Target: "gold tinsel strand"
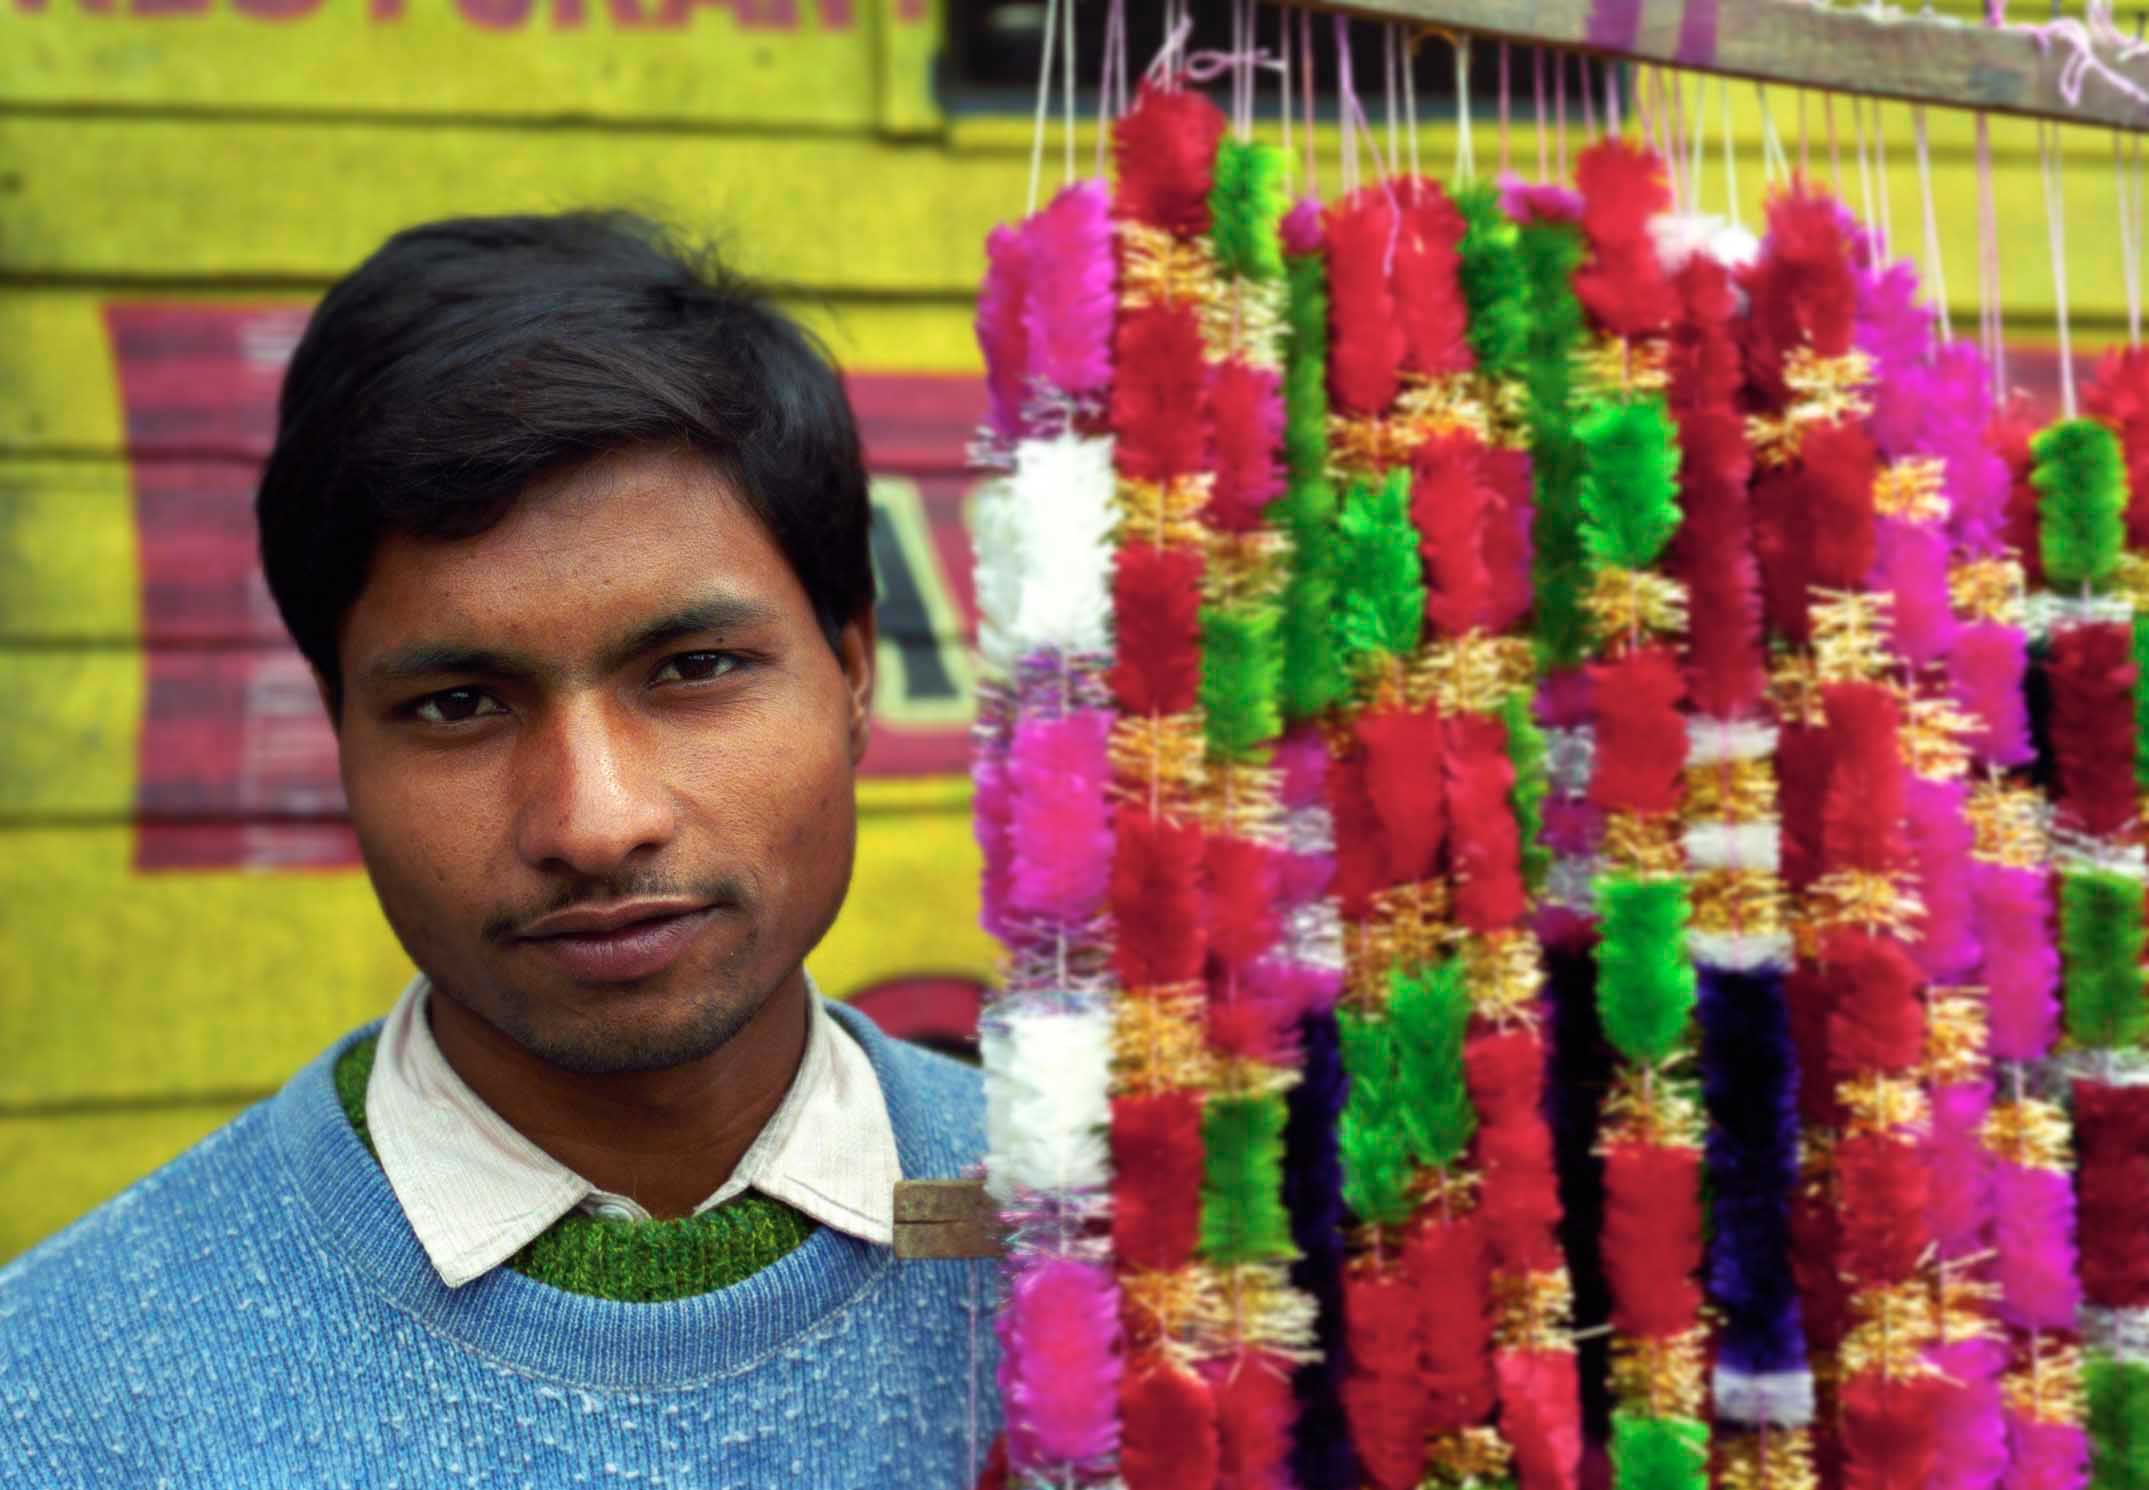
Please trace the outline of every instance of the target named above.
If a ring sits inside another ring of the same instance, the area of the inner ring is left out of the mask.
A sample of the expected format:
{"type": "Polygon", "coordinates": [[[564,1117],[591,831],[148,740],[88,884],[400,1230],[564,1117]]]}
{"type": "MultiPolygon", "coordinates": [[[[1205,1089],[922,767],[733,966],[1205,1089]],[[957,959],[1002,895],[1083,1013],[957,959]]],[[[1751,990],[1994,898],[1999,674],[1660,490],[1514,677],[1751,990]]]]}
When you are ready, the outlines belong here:
{"type": "Polygon", "coordinates": [[[1414,1201],[1413,1212],[1421,1215],[1434,1210],[1444,1219],[1451,1220],[1466,1215],[1475,1208],[1483,1175],[1458,1165],[1447,1169],[1428,1166],[1413,1175],[1408,1186],[1414,1201]]]}
{"type": "Polygon", "coordinates": [[[1920,524],[1936,523],[1947,518],[1949,507],[1944,488],[1945,461],[1936,456],[1903,457],[1884,466],[1876,474],[1873,489],[1873,507],[1877,515],[1920,524]]]}
{"type": "Polygon", "coordinates": [[[1267,604],[1279,597],[1287,580],[1292,548],[1289,536],[1277,530],[1264,528],[1238,533],[1217,531],[1210,536],[1203,578],[1203,598],[1211,605],[1237,607],[1267,604]]]}
{"type": "Polygon", "coordinates": [[[1235,360],[1271,373],[1281,373],[1285,344],[1288,285],[1283,279],[1265,282],[1234,278],[1219,283],[1215,295],[1195,302],[1205,351],[1210,362],[1235,360]]]}
{"type": "Polygon", "coordinates": [[[1198,517],[1211,498],[1214,482],[1213,471],[1175,476],[1165,483],[1124,476],[1116,478],[1113,500],[1116,515],[1112,541],[1119,546],[1138,541],[1157,547],[1206,547],[1210,532],[1198,517]]]}
{"type": "Polygon", "coordinates": [[[1213,1059],[1207,1048],[1203,1025],[1205,999],[1201,983],[1126,990],[1113,1006],[1113,1064],[1119,1090],[1142,1096],[1173,1089],[1205,1087],[1210,1081],[1213,1059]]]}
{"type": "Polygon", "coordinates": [[[1405,372],[1401,389],[1389,416],[1411,449],[1435,437],[1463,431],[1488,444],[1492,441],[1493,432],[1488,409],[1478,396],[1477,381],[1472,374],[1445,374],[1433,377],[1405,372]]]}
{"type": "Polygon", "coordinates": [[[1823,726],[1825,718],[1817,663],[1811,655],[1804,653],[1786,653],[1771,664],[1769,675],[1769,687],[1778,715],[1786,725],[1823,726]]]}
{"type": "Polygon", "coordinates": [[[1688,821],[1740,823],[1772,821],[1778,810],[1778,785],[1773,759],[1763,758],[1718,761],[1690,767],[1684,772],[1682,812],[1688,821]]]}
{"type": "Polygon", "coordinates": [[[1513,1453],[1495,1428],[1479,1426],[1431,1437],[1427,1444],[1427,1475],[1423,1486],[1490,1486],[1506,1481],[1513,1453]]]}
{"type": "Polygon", "coordinates": [[[1106,749],[1113,774],[1112,792],[1123,801],[1147,802],[1154,798],[1157,810],[1169,816],[1191,806],[1199,794],[1206,774],[1203,722],[1198,712],[1178,715],[1122,716],[1114,720],[1106,749]]]}
{"type": "Polygon", "coordinates": [[[1873,411],[1864,391],[1871,384],[1873,365],[1867,354],[1856,350],[1830,359],[1817,354],[1810,345],[1801,345],[1786,357],[1784,376],[1795,397],[1781,417],[1749,416],[1747,430],[1757,468],[1770,469],[1790,464],[1799,454],[1805,429],[1808,425],[1864,418],[1873,411]]]}
{"type": "Polygon", "coordinates": [[[1188,1322],[1197,1349],[1212,1357],[1252,1348],[1298,1363],[1319,1359],[1313,1338],[1318,1306],[1312,1297],[1290,1285],[1287,1264],[1262,1262],[1218,1268],[1196,1263],[1186,1271],[1206,1276],[1194,1295],[1188,1322]]]}
{"type": "Polygon", "coordinates": [[[1205,1312],[1199,1295],[1214,1282],[1212,1275],[1197,1266],[1167,1271],[1127,1271],[1119,1276],[1122,1313],[1131,1349],[1158,1350],[1182,1366],[1191,1365],[1197,1354],[1190,1339],[1197,1317],[1205,1312]]]}
{"type": "Polygon", "coordinates": [[[1337,414],[1330,416],[1328,464],[1330,476],[1337,481],[1378,480],[1386,470],[1407,464],[1415,439],[1412,432],[1381,417],[1354,417],[1337,414]]]}
{"type": "Polygon", "coordinates": [[[1614,1339],[1610,1350],[1609,1383],[1614,1399],[1624,1407],[1652,1417],[1701,1418],[1707,1399],[1705,1360],[1707,1329],[1702,1325],[1665,1337],[1634,1338],[1622,1336],[1614,1339]]]}
{"type": "Polygon", "coordinates": [[[1915,775],[1932,780],[1961,780],[1969,774],[1970,764],[1969,740],[1983,731],[1981,721],[1961,711],[1952,699],[1942,696],[1909,697],[1904,702],[1899,733],[1900,750],[1905,763],[1915,775]]]}
{"type": "Polygon", "coordinates": [[[1526,927],[1514,926],[1487,933],[1461,933],[1456,936],[1456,953],[1462,963],[1474,1017],[1497,1027],[1535,1023],[1539,1015],[1539,998],[1545,978],[1539,942],[1526,927]]]}
{"type": "Polygon", "coordinates": [[[1895,665],[1888,635],[1893,603],[1892,592],[1856,592],[1814,587],[1811,593],[1817,598],[1810,610],[1813,658],[1819,683],[1859,682],[1880,679],[1895,665]]]}
{"type": "Polygon", "coordinates": [[[1961,1268],[1942,1265],[1936,1313],[1937,1339],[1942,1345],[1970,1340],[1998,1340],[2006,1338],[2005,1330],[1992,1313],[2003,1292],[2001,1285],[1977,1279],[1961,1268]]]}
{"type": "Polygon", "coordinates": [[[1926,1130],[1930,1123],[1930,1103],[1919,1078],[1869,1071],[1836,1084],[1837,1098],[1847,1112],[1842,1131],[1845,1137],[1863,1134],[1887,1134],[1901,1129],[1926,1130]]]}
{"type": "Polygon", "coordinates": [[[2149,609],[2149,553],[2128,549],[2120,555],[2108,583],[2110,592],[2125,599],[2138,611],[2149,609]]]}
{"type": "Polygon", "coordinates": [[[1777,875],[1766,869],[1718,869],[1695,872],[1690,889],[1690,930],[1719,935],[1776,935],[1787,929],[1790,905],[1784,885],[1777,875]]]}
{"type": "Polygon", "coordinates": [[[1530,446],[1529,417],[1529,387],[1520,377],[1479,379],[1479,399],[1489,415],[1491,422],[1490,443],[1502,449],[1525,450],[1530,446]]]}
{"type": "Polygon", "coordinates": [[[1973,783],[1964,814],[1973,831],[1972,859],[2007,867],[2036,869],[2045,865],[2049,852],[2042,801],[2036,790],[1995,780],[1973,783]]]}
{"type": "Polygon", "coordinates": [[[1949,581],[1951,600],[1955,608],[1965,619],[1996,622],[2013,627],[2022,626],[2025,608],[2026,579],[2021,563],[2009,557],[1963,561],[1951,568],[1949,581]]]}
{"type": "Polygon", "coordinates": [[[1120,241],[1120,306],[1126,310],[1157,306],[1193,305],[1204,316],[1225,297],[1212,249],[1206,238],[1181,239],[1164,229],[1122,218],[1116,225],[1120,241]]]}
{"type": "Polygon", "coordinates": [[[1599,336],[1572,354],[1575,377],[1573,396],[1582,403],[1601,397],[1629,398],[1635,395],[1667,390],[1670,383],[1668,348],[1662,340],[1633,341],[1615,336],[1599,336]]]}
{"type": "Polygon", "coordinates": [[[1671,812],[1645,814],[1622,811],[1607,812],[1599,854],[1605,873],[1650,878],[1676,877],[1686,869],[1678,814],[1671,812]]]}
{"type": "Polygon", "coordinates": [[[1598,569],[1580,603],[1591,617],[1597,635],[1610,641],[1646,634],[1682,635],[1688,626],[1687,587],[1667,575],[1607,565],[1598,569]]]}
{"type": "Polygon", "coordinates": [[[1877,1372],[1889,1379],[1900,1380],[1935,1374],[1937,1369],[1925,1358],[1938,1333],[1938,1306],[1930,1282],[1916,1277],[1898,1284],[1862,1289],[1851,1294],[1848,1305],[1854,1322],[1840,1349],[1837,1361],[1846,1376],[1877,1372]]]}
{"type": "Polygon", "coordinates": [[[1468,713],[1497,714],[1513,691],[1533,687],[1535,658],[1529,637],[1494,636],[1475,630],[1462,637],[1430,643],[1408,662],[1402,676],[1403,697],[1412,705],[1434,704],[1443,714],[1468,713]]]}
{"type": "Polygon", "coordinates": [[[1982,988],[1933,986],[1927,991],[1927,1067],[1934,1085],[1959,1085],[1981,1080],[1989,1070],[1985,1050],[1988,1028],[1985,992],[1982,988]]]}
{"type": "Polygon", "coordinates": [[[1362,921],[1343,921],[1342,926],[1344,973],[1341,1001],[1347,1007],[1362,1014],[1385,1008],[1392,972],[1399,963],[1394,926],[1376,919],[1362,921]]]}
{"type": "Polygon", "coordinates": [[[1373,918],[1389,928],[1394,957],[1404,966],[1415,967],[1431,962],[1440,952],[1452,933],[1447,920],[1450,889],[1445,881],[1436,879],[1389,887],[1371,896],[1373,918]]]}
{"type": "Polygon", "coordinates": [[[1215,1059],[1210,1087],[1212,1094],[1219,1096],[1253,1098],[1282,1095],[1298,1084],[1303,1073],[1295,1067],[1279,1066],[1241,1056],[1220,1056],[1215,1059]]]}
{"type": "Polygon", "coordinates": [[[2036,1422],[2066,1426],[2081,1426],[2088,1406],[2082,1376],[2082,1354],[2078,1346],[2061,1343],[2045,1343],[2042,1349],[2029,1349],[2028,1358],[2001,1376],[2001,1393],[2011,1412],[2036,1422]]]}
{"type": "Polygon", "coordinates": [[[1515,1274],[1495,1273],[1491,1283],[1494,1349],[1530,1352],[1571,1350],[1572,1286],[1564,1267],[1515,1274]]]}
{"type": "Polygon", "coordinates": [[[1601,1154],[1618,1147],[1700,1148],[1706,1129],[1705,1118],[1690,1081],[1671,1076],[1666,1068],[1625,1064],[1614,1074],[1604,1098],[1596,1151],[1601,1154]]]}
{"type": "Polygon", "coordinates": [[[1841,925],[1885,932],[1899,940],[1915,941],[1925,913],[1923,903],[1911,888],[1912,880],[1907,874],[1864,870],[1837,870],[1816,880],[1809,886],[1806,924],[1818,933],[1841,925]]]}
{"type": "Polygon", "coordinates": [[[1812,1462],[1811,1436],[1808,1429],[1770,1426],[1764,1433],[1748,1429],[1727,1429],[1720,1426],[1714,1441],[1718,1456],[1715,1483],[1721,1490],[1818,1490],[1819,1481],[1812,1462]]]}
{"type": "Polygon", "coordinates": [[[1259,762],[1211,762],[1194,808],[1208,833],[1282,846],[1285,833],[1285,815],[1281,800],[1281,775],[1275,768],[1259,762]]]}
{"type": "Polygon", "coordinates": [[[1993,1155],[2015,1165],[2064,1173],[2072,1169],[2071,1127],[2067,1115],[2057,1103],[2034,1097],[1995,1102],[1979,1131],[1982,1144],[1993,1155]]]}

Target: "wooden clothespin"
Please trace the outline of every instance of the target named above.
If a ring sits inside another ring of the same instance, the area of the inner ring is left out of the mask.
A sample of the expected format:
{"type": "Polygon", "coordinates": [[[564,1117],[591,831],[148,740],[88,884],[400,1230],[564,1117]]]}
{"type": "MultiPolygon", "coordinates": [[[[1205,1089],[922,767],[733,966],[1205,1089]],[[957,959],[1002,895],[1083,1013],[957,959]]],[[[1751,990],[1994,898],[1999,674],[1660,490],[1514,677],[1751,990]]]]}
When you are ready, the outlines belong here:
{"type": "Polygon", "coordinates": [[[901,1180],[894,1188],[894,1250],[899,1259],[957,1259],[998,1258],[1004,1251],[1004,1229],[981,1180],[901,1180]]]}

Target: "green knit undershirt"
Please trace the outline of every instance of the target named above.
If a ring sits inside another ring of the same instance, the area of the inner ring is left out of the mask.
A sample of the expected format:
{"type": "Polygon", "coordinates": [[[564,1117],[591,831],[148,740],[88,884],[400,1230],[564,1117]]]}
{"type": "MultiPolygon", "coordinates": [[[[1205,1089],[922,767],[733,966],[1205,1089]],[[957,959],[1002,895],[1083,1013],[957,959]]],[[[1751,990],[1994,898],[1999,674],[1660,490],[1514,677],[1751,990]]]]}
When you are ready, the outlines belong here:
{"type": "MultiPolygon", "coordinates": [[[[506,1261],[506,1266],[536,1281],[577,1294],[623,1302],[662,1302],[685,1298],[740,1282],[792,1252],[816,1230],[817,1223],[796,1209],[750,1189],[722,1205],[686,1218],[638,1222],[607,1219],[572,1210],[506,1261]]],[[[365,1117],[366,1089],[375,1059],[377,1035],[355,1042],[338,1060],[333,1073],[339,1099],[357,1135],[378,1160],[365,1117]]]]}

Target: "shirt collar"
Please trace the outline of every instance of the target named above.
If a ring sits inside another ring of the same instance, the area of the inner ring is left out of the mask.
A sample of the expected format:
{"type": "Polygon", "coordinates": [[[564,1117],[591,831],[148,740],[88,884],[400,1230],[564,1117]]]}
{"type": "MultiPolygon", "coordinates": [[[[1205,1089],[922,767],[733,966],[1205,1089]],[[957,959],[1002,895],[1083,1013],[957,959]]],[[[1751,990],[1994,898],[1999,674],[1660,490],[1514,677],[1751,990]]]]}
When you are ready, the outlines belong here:
{"type": "MultiPolygon", "coordinates": [[[[405,989],[383,1025],[366,1097],[367,1120],[385,1175],[424,1250],[448,1288],[489,1273],[575,1208],[631,1220],[648,1220],[648,1213],[630,1198],[603,1192],[523,1136],[484,1102],[450,1066],[433,1038],[425,1012],[431,986],[422,974],[405,989]]],[[[696,1207],[697,1215],[752,1187],[843,1233],[880,1245],[892,1244],[892,1191],[901,1174],[893,1128],[877,1076],[862,1046],[832,1018],[809,977],[809,1031],[799,1070],[781,1103],[723,1185],[696,1207]]]]}

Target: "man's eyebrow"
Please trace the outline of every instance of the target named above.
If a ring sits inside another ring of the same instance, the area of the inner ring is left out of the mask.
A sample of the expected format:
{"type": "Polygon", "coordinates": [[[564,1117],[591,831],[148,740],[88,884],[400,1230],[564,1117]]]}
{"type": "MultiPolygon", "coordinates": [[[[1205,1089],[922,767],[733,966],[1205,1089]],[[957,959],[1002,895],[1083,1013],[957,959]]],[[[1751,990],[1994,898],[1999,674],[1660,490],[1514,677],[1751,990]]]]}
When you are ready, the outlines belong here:
{"type": "Polygon", "coordinates": [[[390,652],[370,663],[364,671],[377,684],[392,685],[445,675],[469,675],[516,680],[534,679],[543,670],[532,660],[515,654],[453,644],[420,642],[390,652]]]}
{"type": "Polygon", "coordinates": [[[762,601],[738,596],[717,596],[682,607],[634,629],[606,650],[602,664],[604,671],[612,671],[639,656],[689,636],[733,631],[773,624],[780,616],[776,608],[762,601]]]}
{"type": "MultiPolygon", "coordinates": [[[[462,675],[528,682],[559,671],[520,654],[440,642],[418,642],[389,652],[365,667],[366,675],[378,685],[389,686],[447,675],[462,675]]],[[[769,625],[779,618],[776,608],[762,601],[736,596],[718,596],[682,607],[639,626],[610,645],[601,657],[600,671],[611,672],[643,654],[686,637],[769,625]]]]}

